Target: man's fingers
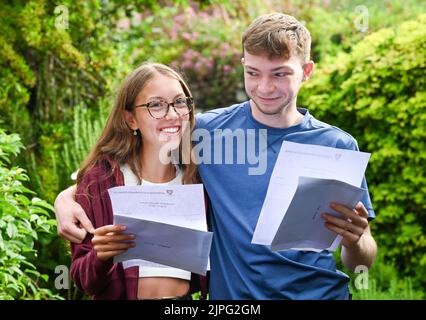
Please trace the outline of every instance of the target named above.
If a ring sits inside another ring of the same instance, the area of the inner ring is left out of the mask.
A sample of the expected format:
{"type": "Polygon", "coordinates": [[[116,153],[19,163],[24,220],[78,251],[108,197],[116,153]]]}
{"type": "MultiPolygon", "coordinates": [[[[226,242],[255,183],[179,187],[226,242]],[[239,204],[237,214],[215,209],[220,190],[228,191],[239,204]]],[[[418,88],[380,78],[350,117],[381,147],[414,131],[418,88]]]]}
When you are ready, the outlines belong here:
{"type": "Polygon", "coordinates": [[[344,219],[338,218],[327,214],[323,214],[322,216],[328,223],[333,225],[343,230],[347,230],[359,236],[363,234],[364,230],[363,228],[356,225],[344,219]]]}
{"type": "MultiPolygon", "coordinates": [[[[357,225],[361,227],[362,228],[366,228],[368,225],[368,220],[364,217],[358,214],[358,212],[357,208],[360,203],[358,203],[357,207],[353,210],[342,205],[335,203],[331,203],[330,207],[352,221],[352,223],[357,225]]],[[[361,207],[365,207],[362,205],[361,203],[361,207]]]]}
{"type": "Polygon", "coordinates": [[[76,244],[80,244],[82,241],[82,240],[77,238],[72,235],[63,233],[58,233],[59,235],[63,237],[67,240],[71,242],[76,244]]]}
{"type": "Polygon", "coordinates": [[[68,224],[66,224],[62,227],[58,228],[58,233],[62,236],[64,237],[68,240],[74,243],[80,243],[85,239],[87,232],[83,229],[72,223],[68,224]]]}
{"type": "Polygon", "coordinates": [[[86,214],[83,210],[79,211],[78,210],[78,214],[76,216],[77,219],[80,223],[83,228],[88,232],[92,234],[96,233],[95,232],[95,230],[91,222],[88,218],[86,214]]]}
{"type": "Polygon", "coordinates": [[[107,225],[96,229],[95,231],[94,229],[94,234],[97,235],[103,236],[110,232],[121,232],[126,230],[127,228],[126,226],[120,225],[107,225]]]}
{"type": "Polygon", "coordinates": [[[355,208],[361,217],[366,218],[367,220],[368,216],[368,210],[367,210],[362,202],[358,202],[358,203],[355,208]]]}
{"type": "Polygon", "coordinates": [[[349,231],[327,222],[325,224],[326,227],[337,234],[341,235],[344,238],[351,242],[355,242],[359,240],[360,236],[358,236],[350,232],[349,231]]]}

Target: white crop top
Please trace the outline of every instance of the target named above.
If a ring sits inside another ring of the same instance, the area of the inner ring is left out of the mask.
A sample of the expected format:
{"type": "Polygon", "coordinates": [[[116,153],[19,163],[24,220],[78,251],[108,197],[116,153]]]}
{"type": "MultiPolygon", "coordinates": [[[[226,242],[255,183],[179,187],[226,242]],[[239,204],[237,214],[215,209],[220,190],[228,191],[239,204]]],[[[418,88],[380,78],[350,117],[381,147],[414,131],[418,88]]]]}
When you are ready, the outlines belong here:
{"type": "MultiPolygon", "coordinates": [[[[135,266],[139,266],[139,277],[170,277],[183,279],[187,280],[191,280],[191,273],[188,271],[167,266],[144,260],[138,259],[123,261],[123,267],[124,269],[135,266]]],[[[126,164],[119,166],[124,176],[124,184],[127,186],[131,186],[138,185],[138,180],[135,174],[131,171],[130,167],[126,164]]],[[[182,184],[182,179],[183,175],[181,170],[176,165],[176,177],[172,180],[168,182],[164,183],[153,183],[142,179],[142,185],[173,185],[182,184]]]]}

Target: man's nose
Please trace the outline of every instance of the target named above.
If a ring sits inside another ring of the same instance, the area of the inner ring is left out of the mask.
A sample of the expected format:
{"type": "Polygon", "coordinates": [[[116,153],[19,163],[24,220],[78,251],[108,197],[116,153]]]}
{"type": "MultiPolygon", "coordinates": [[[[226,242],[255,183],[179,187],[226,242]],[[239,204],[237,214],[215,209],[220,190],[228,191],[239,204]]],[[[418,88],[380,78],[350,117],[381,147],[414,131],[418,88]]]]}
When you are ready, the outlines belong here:
{"type": "Polygon", "coordinates": [[[266,78],[262,78],[264,79],[261,79],[258,85],[258,91],[261,93],[269,93],[273,91],[274,91],[274,86],[272,82],[268,79],[266,78]]]}

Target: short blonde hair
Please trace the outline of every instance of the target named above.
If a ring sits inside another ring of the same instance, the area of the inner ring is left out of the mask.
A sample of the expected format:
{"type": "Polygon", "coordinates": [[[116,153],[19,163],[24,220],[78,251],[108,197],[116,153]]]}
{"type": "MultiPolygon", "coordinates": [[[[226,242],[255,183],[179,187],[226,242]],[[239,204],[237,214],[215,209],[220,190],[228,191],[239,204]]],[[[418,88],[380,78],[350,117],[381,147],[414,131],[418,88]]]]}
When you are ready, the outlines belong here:
{"type": "Polygon", "coordinates": [[[280,13],[273,13],[260,16],[254,20],[244,32],[242,38],[242,46],[244,50],[253,55],[267,55],[269,59],[278,58],[282,58],[289,59],[291,55],[296,55],[300,59],[302,64],[307,63],[310,59],[311,37],[309,32],[302,23],[292,16],[280,13]]]}

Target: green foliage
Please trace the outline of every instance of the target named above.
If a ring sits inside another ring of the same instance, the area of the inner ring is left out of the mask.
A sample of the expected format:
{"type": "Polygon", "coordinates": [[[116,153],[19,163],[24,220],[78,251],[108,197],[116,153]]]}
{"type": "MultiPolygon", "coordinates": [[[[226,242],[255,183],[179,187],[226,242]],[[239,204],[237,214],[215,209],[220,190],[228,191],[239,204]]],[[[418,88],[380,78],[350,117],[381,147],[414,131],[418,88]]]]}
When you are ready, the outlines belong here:
{"type": "Polygon", "coordinates": [[[132,62],[135,66],[148,59],[168,64],[179,70],[184,74],[194,96],[197,107],[204,110],[229,105],[237,101],[246,99],[241,81],[242,76],[240,35],[242,31],[242,22],[236,19],[232,19],[223,6],[219,5],[200,9],[194,2],[190,7],[165,7],[154,15],[149,12],[133,16],[128,22],[131,27],[122,32],[126,34],[129,45],[129,50],[133,52],[132,62]]]}
{"type": "Polygon", "coordinates": [[[17,134],[8,135],[0,128],[0,184],[1,188],[0,197],[0,299],[44,299],[61,298],[47,289],[43,288],[43,284],[48,281],[48,276],[39,272],[33,263],[37,256],[37,252],[34,247],[40,233],[48,233],[54,231],[55,221],[49,218],[49,213],[54,209],[48,203],[36,197],[28,198],[35,193],[23,186],[23,182],[29,179],[24,170],[18,167],[8,167],[11,155],[17,155],[22,145],[17,134]]]}
{"type": "MultiPolygon", "coordinates": [[[[417,275],[415,279],[426,280],[425,231],[424,122],[424,41],[424,25],[421,19],[407,24],[398,31],[384,30],[362,39],[383,27],[392,26],[425,11],[425,4],[416,0],[354,1],[293,0],[289,1],[267,0],[139,1],[65,0],[60,3],[50,0],[0,1],[0,117],[7,132],[19,133],[26,150],[12,158],[12,165],[19,164],[32,179],[16,180],[51,203],[59,191],[71,183],[70,174],[76,170],[100,131],[118,85],[132,68],[144,61],[153,60],[169,64],[185,73],[199,110],[229,105],[245,99],[242,78],[240,36],[245,27],[260,14],[276,11],[292,14],[305,22],[313,37],[313,56],[320,65],[319,74],[308,83],[302,98],[319,118],[342,127],[358,138],[362,150],[373,151],[368,177],[378,219],[372,224],[381,249],[386,250],[386,261],[394,260],[400,271],[417,275]],[[369,10],[368,32],[360,32],[354,24],[359,14],[355,9],[362,4],[369,10]],[[62,9],[68,9],[68,28],[57,27],[64,13],[62,9]]],[[[56,265],[69,263],[68,249],[51,228],[50,233],[40,232],[32,248],[38,252],[34,263],[41,274],[52,274],[56,265]]],[[[0,145],[0,150],[13,154],[13,143],[0,145]]],[[[27,261],[33,261],[34,254],[29,252],[27,261]]]]}
{"type": "Polygon", "coordinates": [[[413,288],[413,280],[410,278],[404,278],[400,281],[397,277],[391,279],[388,285],[388,289],[379,289],[378,282],[374,279],[370,279],[368,289],[363,289],[359,290],[352,287],[350,291],[353,292],[352,300],[420,300],[424,299],[424,294],[420,291],[415,291],[413,288]]]}
{"type": "Polygon", "coordinates": [[[426,15],[420,15],[417,19],[403,23],[396,29],[383,29],[370,35],[355,46],[349,54],[341,53],[335,58],[323,62],[316,74],[305,86],[301,93],[299,103],[308,106],[314,115],[320,119],[338,126],[349,132],[357,138],[361,150],[372,152],[367,178],[377,217],[372,225],[375,237],[387,260],[394,261],[400,272],[406,275],[410,275],[425,286],[426,272],[426,180],[424,163],[426,158],[426,81],[424,76],[426,63],[426,15]]]}
{"type": "Polygon", "coordinates": [[[85,109],[77,105],[74,115],[72,133],[72,138],[64,144],[63,149],[62,158],[65,164],[66,172],[70,175],[78,170],[81,163],[87,156],[91,148],[95,143],[99,137],[105,124],[109,112],[109,108],[105,107],[95,110],[85,109]]]}
{"type": "Polygon", "coordinates": [[[357,273],[348,272],[351,277],[350,290],[353,295],[353,300],[420,300],[425,298],[425,292],[420,291],[413,286],[414,279],[410,277],[400,277],[397,268],[391,263],[384,262],[383,252],[382,254],[381,252],[372,267],[368,271],[368,275],[361,272],[357,273]],[[360,277],[357,286],[357,277],[360,277]],[[364,282],[365,278],[367,282],[364,282]]]}
{"type": "Polygon", "coordinates": [[[352,295],[352,300],[421,300],[426,298],[426,291],[420,287],[415,278],[408,276],[401,276],[401,273],[394,264],[386,261],[384,252],[379,249],[378,255],[371,268],[368,270],[360,268],[354,272],[347,269],[343,264],[341,260],[341,250],[339,249],[333,254],[336,261],[336,268],[346,273],[350,278],[349,288],[352,295]]]}
{"type": "Polygon", "coordinates": [[[126,59],[122,57],[119,40],[115,31],[115,24],[122,14],[120,8],[125,7],[133,8],[141,2],[133,1],[123,1],[119,4],[112,2],[104,3],[98,0],[86,1],[61,1],[61,7],[54,1],[49,0],[37,1],[18,1],[12,2],[0,0],[1,5],[0,16],[0,98],[0,116],[4,121],[4,125],[9,132],[15,132],[20,134],[27,151],[18,158],[18,162],[28,169],[29,174],[34,177],[31,182],[33,189],[45,199],[52,201],[65,182],[61,183],[61,159],[57,158],[62,145],[68,138],[70,128],[67,124],[73,117],[75,104],[87,107],[96,107],[100,99],[104,98],[114,87],[117,78],[123,78],[122,67],[126,59]],[[60,27],[63,17],[68,24],[65,28],[60,27]]]}
{"type": "Polygon", "coordinates": [[[397,25],[407,20],[415,18],[420,12],[425,12],[426,8],[424,3],[414,0],[386,0],[382,1],[366,0],[337,0],[324,1],[312,0],[310,1],[302,1],[303,5],[294,0],[295,11],[299,11],[296,15],[306,22],[306,26],[310,30],[313,41],[312,56],[316,62],[322,62],[323,59],[333,57],[342,51],[347,52],[351,52],[353,46],[367,36],[383,28],[397,25]]]}

